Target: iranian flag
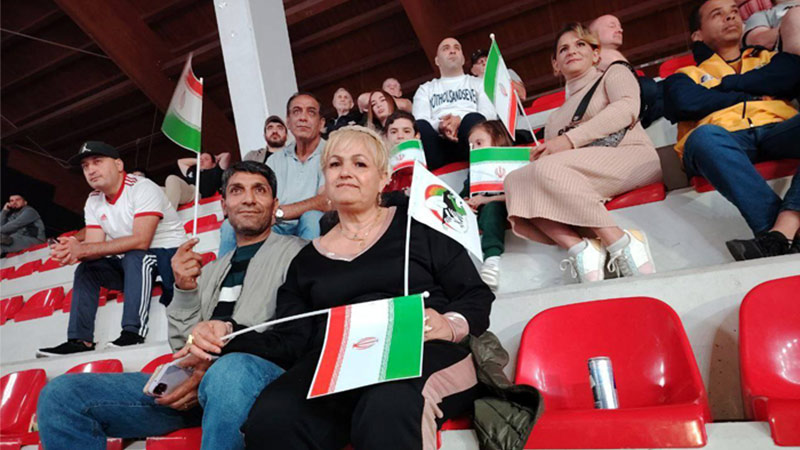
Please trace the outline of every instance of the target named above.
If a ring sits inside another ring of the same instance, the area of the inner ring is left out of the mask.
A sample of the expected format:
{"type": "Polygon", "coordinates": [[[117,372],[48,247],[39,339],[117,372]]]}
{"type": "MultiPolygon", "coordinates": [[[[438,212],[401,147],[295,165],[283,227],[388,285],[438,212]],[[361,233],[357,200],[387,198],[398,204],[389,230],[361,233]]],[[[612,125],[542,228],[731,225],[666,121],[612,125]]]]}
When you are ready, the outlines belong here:
{"type": "Polygon", "coordinates": [[[202,101],[203,91],[203,81],[194,75],[191,64],[192,56],[190,55],[185,65],[168,108],[161,130],[167,137],[178,145],[188,150],[199,153],[201,148],[202,101]]]}
{"type": "Polygon", "coordinates": [[[513,140],[515,134],[517,115],[518,111],[517,106],[518,101],[516,93],[512,87],[511,80],[508,70],[500,53],[499,48],[492,33],[491,38],[492,42],[487,59],[484,77],[484,90],[487,96],[492,102],[500,119],[504,124],[513,140]]]}
{"type": "Polygon", "coordinates": [[[422,294],[411,295],[337,307],[330,309],[324,346],[307,398],[313,398],[389,381],[421,376],[424,334],[424,303],[422,294]]]}
{"type": "Polygon", "coordinates": [[[417,139],[411,139],[400,143],[393,148],[390,155],[390,159],[389,163],[392,174],[404,168],[413,167],[415,161],[419,161],[422,166],[427,167],[425,156],[421,141],[417,139]]]}
{"type": "Polygon", "coordinates": [[[470,151],[470,195],[482,193],[504,193],[503,181],[509,173],[528,164],[530,156],[530,147],[488,147],[486,148],[474,149],[470,151]]]}
{"type": "Polygon", "coordinates": [[[477,217],[458,193],[421,165],[415,164],[409,198],[408,214],[416,220],[450,237],[458,242],[482,261],[483,257],[477,221],[477,217]]]}

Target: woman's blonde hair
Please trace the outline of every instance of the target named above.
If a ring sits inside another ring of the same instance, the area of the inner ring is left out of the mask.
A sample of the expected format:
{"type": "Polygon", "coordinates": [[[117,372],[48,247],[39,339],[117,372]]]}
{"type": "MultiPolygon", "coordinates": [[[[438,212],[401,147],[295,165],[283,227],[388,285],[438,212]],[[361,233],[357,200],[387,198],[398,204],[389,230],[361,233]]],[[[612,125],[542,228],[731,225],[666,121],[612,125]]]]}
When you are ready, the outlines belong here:
{"type": "Polygon", "coordinates": [[[350,146],[359,143],[372,150],[374,155],[374,161],[380,173],[388,175],[389,169],[388,165],[389,157],[387,148],[383,140],[379,134],[372,130],[359,125],[353,125],[340,128],[330,134],[322,153],[321,164],[324,171],[333,150],[341,146],[350,146]]]}
{"type": "Polygon", "coordinates": [[[575,22],[566,24],[556,36],[553,46],[553,51],[552,58],[555,59],[558,52],[558,43],[561,37],[565,34],[571,32],[575,33],[578,38],[590,45],[593,49],[597,50],[600,47],[598,39],[588,28],[577,22],[575,22]]]}

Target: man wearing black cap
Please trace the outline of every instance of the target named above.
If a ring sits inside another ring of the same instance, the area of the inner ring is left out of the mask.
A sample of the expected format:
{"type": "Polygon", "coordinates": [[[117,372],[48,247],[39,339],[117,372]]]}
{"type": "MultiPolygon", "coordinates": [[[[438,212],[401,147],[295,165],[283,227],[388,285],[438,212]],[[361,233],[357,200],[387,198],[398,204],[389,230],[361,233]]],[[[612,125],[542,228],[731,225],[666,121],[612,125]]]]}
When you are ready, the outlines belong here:
{"type": "Polygon", "coordinates": [[[172,297],[174,280],[170,261],[176,250],[186,239],[182,224],[161,189],[152,181],[124,173],[123,163],[114,147],[98,141],[87,141],[69,163],[80,166],[89,185],[95,190],[89,195],[84,209],[86,226],[86,239],[82,243],[73,237],[59,238],[59,242],[52,246],[52,257],[63,264],[80,263],[75,271],[67,342],[55,347],[40,349],[36,356],[53,356],[94,350],[94,325],[101,286],[123,291],[124,299],[121,336],[108,345],[118,347],[143,343],[147,333],[152,285],[157,274],[161,276],[163,285],[162,303],[168,304],[172,297]]]}
{"type": "Polygon", "coordinates": [[[285,146],[287,138],[287,129],[283,120],[278,115],[271,115],[266,119],[264,127],[264,138],[267,144],[264,148],[250,151],[244,156],[243,160],[248,161],[253,161],[265,163],[271,155],[285,146]]]}

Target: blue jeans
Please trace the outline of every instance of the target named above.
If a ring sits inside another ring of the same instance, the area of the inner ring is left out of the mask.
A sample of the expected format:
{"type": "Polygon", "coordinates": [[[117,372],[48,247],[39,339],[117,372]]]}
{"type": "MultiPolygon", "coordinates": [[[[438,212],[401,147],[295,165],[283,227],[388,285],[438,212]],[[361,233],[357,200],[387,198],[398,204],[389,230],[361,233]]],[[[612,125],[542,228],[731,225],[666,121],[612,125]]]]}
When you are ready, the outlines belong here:
{"type": "Polygon", "coordinates": [[[794,176],[790,187],[783,200],[773,191],[753,166],[753,162],[800,157],[800,115],[779,123],[730,132],[716,125],[702,125],[693,131],[686,142],[683,160],[687,173],[690,177],[701,174],[727,199],[737,207],[751,229],[757,235],[770,230],[773,226],[780,211],[785,210],[800,211],[800,170],[794,176]]]}
{"type": "Polygon", "coordinates": [[[223,223],[220,229],[220,242],[218,250],[218,258],[222,258],[226,254],[231,251],[235,249],[237,244],[236,239],[235,231],[230,224],[229,219],[226,218],[223,223]]]}
{"type": "Polygon", "coordinates": [[[283,235],[292,235],[300,237],[307,240],[312,240],[320,236],[320,220],[323,216],[323,212],[315,210],[311,210],[301,215],[299,219],[287,221],[273,225],[272,230],[277,233],[283,235]]]}
{"type": "Polygon", "coordinates": [[[121,258],[114,256],[81,262],[76,269],[74,275],[73,294],[67,334],[69,339],[79,339],[89,342],[93,341],[99,294],[101,287],[123,291],[124,299],[122,318],[122,330],[131,332],[143,337],[147,336],[150,308],[151,292],[156,276],[160,274],[162,278],[163,291],[160,302],[168,306],[173,294],[174,277],[171,267],[171,259],[177,248],[152,248],[146,251],[131,250],[123,254],[121,258]]]}
{"type": "Polygon", "coordinates": [[[106,450],[106,437],[137,438],[163,435],[182,428],[202,426],[202,448],[207,450],[230,449],[244,449],[244,443],[240,428],[246,419],[251,406],[264,388],[283,373],[283,369],[264,359],[244,353],[232,353],[219,358],[207,371],[198,388],[199,406],[187,411],[180,411],[156,404],[153,398],[143,394],[142,390],[150,375],[142,373],[98,374],[69,374],[57,377],[46,385],[40,395],[37,414],[42,444],[49,450],[72,449],[89,449],[106,450]]]}

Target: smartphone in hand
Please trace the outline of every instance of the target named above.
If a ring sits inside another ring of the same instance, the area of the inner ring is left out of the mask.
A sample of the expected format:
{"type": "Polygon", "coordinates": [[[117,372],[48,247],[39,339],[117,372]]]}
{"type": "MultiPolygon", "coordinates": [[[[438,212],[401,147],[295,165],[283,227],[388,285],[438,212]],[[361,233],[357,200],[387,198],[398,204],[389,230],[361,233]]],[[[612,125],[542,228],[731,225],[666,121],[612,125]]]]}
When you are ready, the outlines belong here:
{"type": "Polygon", "coordinates": [[[184,368],[177,365],[183,359],[179,359],[158,367],[145,385],[143,389],[144,394],[149,396],[158,398],[169,394],[176,388],[189,378],[194,372],[194,368],[184,368]]]}

